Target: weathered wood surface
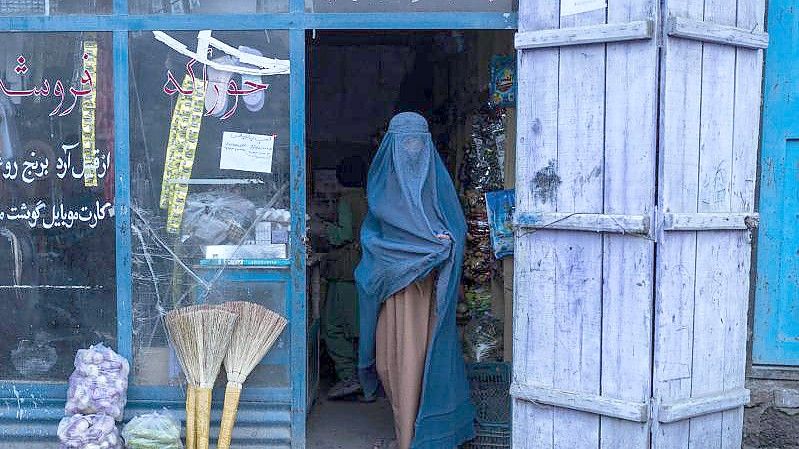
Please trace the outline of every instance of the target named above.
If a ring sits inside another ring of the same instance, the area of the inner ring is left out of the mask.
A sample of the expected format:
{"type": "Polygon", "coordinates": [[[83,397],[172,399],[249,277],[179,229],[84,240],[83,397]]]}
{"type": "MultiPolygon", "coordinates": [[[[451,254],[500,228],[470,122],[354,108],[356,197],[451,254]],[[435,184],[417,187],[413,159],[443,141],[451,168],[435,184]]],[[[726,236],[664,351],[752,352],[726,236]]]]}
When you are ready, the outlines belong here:
{"type": "Polygon", "coordinates": [[[610,417],[618,420],[631,421],[638,423],[646,423],[649,418],[649,402],[634,402],[615,399],[604,396],[562,390],[539,386],[516,383],[512,387],[511,394],[517,399],[534,403],[553,406],[586,412],[604,417],[610,417]]]}
{"type": "MultiPolygon", "coordinates": [[[[607,45],[605,162],[604,191],[604,213],[609,214],[642,214],[648,217],[654,212],[657,134],[657,87],[658,49],[656,39],[607,45]]],[[[634,402],[649,402],[651,394],[651,364],[654,288],[654,244],[651,239],[628,235],[608,234],[604,239],[603,288],[602,371],[601,394],[606,396],[634,402]]],[[[600,449],[629,448],[645,448],[649,446],[649,425],[602,417],[600,449]]],[[[650,19],[658,16],[659,2],[636,0],[610,0],[608,4],[608,23],[650,19]]]]}
{"type": "Polygon", "coordinates": [[[543,30],[517,33],[514,46],[519,50],[528,49],[604,43],[649,39],[653,37],[654,29],[654,23],[650,19],[625,23],[614,23],[568,28],[543,30]]]}
{"type": "Polygon", "coordinates": [[[750,247],[749,236],[758,219],[753,209],[759,113],[764,0],[675,0],[657,1],[609,0],[607,10],[560,18],[555,0],[530,0],[521,3],[519,43],[524,47],[519,56],[519,131],[517,153],[517,242],[515,262],[514,357],[514,448],[740,448],[741,436],[750,247]],[[616,25],[654,20],[657,35],[662,18],[674,18],[672,36],[665,35],[661,53],[655,39],[607,43],[595,38],[591,44],[567,39],[575,29],[607,30],[616,25]],[[646,423],[628,419],[631,404],[652,404],[656,414],[646,423]],[[555,47],[533,45],[531,36],[547,37],[555,47]],[[689,36],[686,30],[704,24],[700,38],[689,36]],[[612,404],[610,416],[597,410],[599,403],[612,404]],[[646,232],[619,232],[619,219],[628,227],[646,232]],[[752,31],[745,36],[729,32],[740,29],[752,31]],[[660,184],[655,198],[655,171],[660,184]]]}
{"type": "Polygon", "coordinates": [[[753,31],[752,37],[763,31],[763,0],[737,0],[737,5],[726,0],[666,0],[664,14],[676,23],[678,31],[665,38],[661,71],[661,123],[659,208],[666,218],[658,246],[655,332],[654,396],[666,415],[653,425],[653,446],[659,448],[740,448],[743,410],[739,400],[743,392],[750,250],[748,229],[756,223],[753,208],[761,70],[757,63],[763,52],[742,41],[741,34],[726,40],[718,37],[734,27],[753,31]],[[702,401],[709,397],[737,397],[739,404],[724,411],[699,410],[720,405],[702,401]],[[694,36],[686,36],[687,25],[695,26],[694,36]],[[694,417],[690,410],[703,412],[694,417]]]}
{"type": "Polygon", "coordinates": [[[719,394],[689,398],[684,400],[666,404],[660,404],[658,414],[658,420],[663,423],[671,423],[681,421],[708,414],[721,412],[740,408],[749,402],[750,398],[750,392],[742,388],[740,389],[727,391],[719,394]]]}
{"type": "Polygon", "coordinates": [[[664,215],[663,226],[663,231],[697,231],[720,230],[755,230],[759,221],[759,217],[757,213],[747,212],[723,212],[719,213],[668,213],[664,215]]]}
{"type": "Polygon", "coordinates": [[[769,38],[767,33],[760,31],[716,24],[711,22],[695,20],[677,17],[673,17],[668,20],[666,26],[667,35],[674,37],[728,45],[752,49],[763,49],[768,48],[769,38]]]}
{"type": "MultiPolygon", "coordinates": [[[[555,193],[560,181],[556,169],[558,150],[558,94],[559,48],[549,48],[520,52],[518,69],[519,77],[517,111],[518,116],[516,185],[517,211],[556,212],[555,193]],[[532,184],[537,173],[540,183],[532,184]]],[[[554,246],[557,231],[545,230],[516,239],[514,255],[515,278],[513,368],[514,381],[554,387],[556,325],[555,320],[555,299],[557,288],[556,256],[554,246]]],[[[542,448],[554,448],[554,407],[522,401],[513,401],[513,449],[542,448]]],[[[559,3],[551,0],[529,0],[520,3],[519,19],[521,31],[550,29],[559,27],[559,3]]]]}
{"type": "Polygon", "coordinates": [[[648,235],[650,231],[650,217],[645,215],[602,214],[572,213],[556,212],[558,213],[530,213],[516,214],[514,221],[515,226],[524,229],[544,229],[612,233],[648,235]]]}
{"type": "MultiPolygon", "coordinates": [[[[520,229],[517,236],[514,329],[514,393],[520,397],[514,401],[514,448],[647,448],[650,440],[646,422],[651,386],[651,370],[654,244],[647,230],[654,209],[658,52],[656,39],[633,41],[537,48],[520,51],[519,130],[517,150],[517,214],[521,214],[521,225],[538,229],[520,229]],[[597,404],[616,405],[621,409],[600,413],[597,404]]],[[[564,37],[576,29],[607,30],[657,18],[657,1],[611,0],[607,9],[560,18],[557,0],[533,0],[520,3],[520,33],[561,29],[564,37]]]]}

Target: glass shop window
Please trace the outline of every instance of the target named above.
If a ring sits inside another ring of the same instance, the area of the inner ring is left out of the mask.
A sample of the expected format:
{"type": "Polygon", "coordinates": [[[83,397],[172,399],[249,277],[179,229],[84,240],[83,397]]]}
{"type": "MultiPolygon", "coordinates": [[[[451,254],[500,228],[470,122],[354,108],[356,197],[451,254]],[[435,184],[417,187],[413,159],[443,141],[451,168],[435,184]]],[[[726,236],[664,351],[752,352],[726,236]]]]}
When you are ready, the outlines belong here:
{"type": "Polygon", "coordinates": [[[0,16],[49,15],[82,14],[110,14],[112,10],[112,0],[0,0],[0,16]]]}
{"type": "MultiPolygon", "coordinates": [[[[286,293],[283,284],[245,283],[231,280],[231,276],[242,270],[269,270],[287,266],[290,252],[289,64],[288,31],[136,32],[130,38],[132,223],[133,267],[134,383],[160,385],[178,382],[180,369],[169,351],[160,316],[165,312],[184,305],[231,300],[253,300],[285,315],[286,293]]],[[[281,342],[264,364],[276,363],[288,353],[281,342]]],[[[288,374],[273,375],[272,382],[288,382],[288,374]]]]}
{"type": "Polygon", "coordinates": [[[101,341],[112,347],[116,342],[114,179],[113,91],[111,33],[0,33],[0,164],[0,301],[3,318],[0,322],[0,380],[31,381],[65,381],[73,369],[73,357],[76,350],[101,341]]]}
{"type": "Polygon", "coordinates": [[[518,11],[518,0],[305,0],[306,11],[318,13],[357,13],[380,12],[397,12],[401,13],[416,12],[508,12],[518,11]]]}
{"type": "Polygon", "coordinates": [[[288,11],[288,0],[130,0],[130,14],[230,14],[275,13],[288,11]]]}

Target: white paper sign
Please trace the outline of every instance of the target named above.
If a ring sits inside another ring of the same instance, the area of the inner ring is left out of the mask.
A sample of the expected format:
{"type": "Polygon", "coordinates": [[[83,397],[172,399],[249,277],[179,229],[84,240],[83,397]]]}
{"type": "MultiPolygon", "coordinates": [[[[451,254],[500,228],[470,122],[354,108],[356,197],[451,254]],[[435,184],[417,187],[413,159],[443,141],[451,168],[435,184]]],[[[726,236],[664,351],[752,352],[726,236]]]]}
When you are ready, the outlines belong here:
{"type": "Polygon", "coordinates": [[[223,137],[221,151],[220,169],[238,170],[251,172],[268,173],[272,173],[272,164],[275,136],[230,132],[224,132],[223,137]]]}
{"type": "Polygon", "coordinates": [[[560,5],[560,16],[566,16],[573,15],[606,8],[607,6],[606,0],[561,0],[560,5]]]}

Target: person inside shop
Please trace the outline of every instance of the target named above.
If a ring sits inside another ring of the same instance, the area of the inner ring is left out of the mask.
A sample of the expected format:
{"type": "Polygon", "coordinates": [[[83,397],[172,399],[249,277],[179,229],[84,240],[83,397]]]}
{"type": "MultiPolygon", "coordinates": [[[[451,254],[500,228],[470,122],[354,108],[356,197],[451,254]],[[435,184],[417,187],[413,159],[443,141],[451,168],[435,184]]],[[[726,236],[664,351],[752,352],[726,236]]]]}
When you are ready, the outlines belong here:
{"type": "Polygon", "coordinates": [[[327,281],[327,291],[322,320],[327,351],[333,361],[338,382],[328,391],[328,398],[333,400],[345,398],[359,393],[361,389],[357,374],[358,300],[357,291],[354,281],[354,270],[360,258],[358,238],[361,226],[367,210],[365,192],[363,188],[366,176],[366,163],[357,155],[340,160],[336,170],[336,177],[343,190],[337,201],[337,222],[326,224],[326,235],[332,249],[325,258],[324,271],[327,281]]]}
{"type": "Polygon", "coordinates": [[[368,211],[361,232],[362,259],[356,270],[355,277],[359,292],[360,321],[359,374],[365,398],[375,395],[381,382],[392,407],[396,439],[388,444],[378,443],[374,446],[402,449],[453,449],[474,436],[473,422],[475,411],[470,399],[464,360],[458,338],[455,318],[465,242],[466,222],[451,178],[434,146],[426,119],[419,114],[404,112],[392,119],[369,171],[367,187],[368,211]]]}

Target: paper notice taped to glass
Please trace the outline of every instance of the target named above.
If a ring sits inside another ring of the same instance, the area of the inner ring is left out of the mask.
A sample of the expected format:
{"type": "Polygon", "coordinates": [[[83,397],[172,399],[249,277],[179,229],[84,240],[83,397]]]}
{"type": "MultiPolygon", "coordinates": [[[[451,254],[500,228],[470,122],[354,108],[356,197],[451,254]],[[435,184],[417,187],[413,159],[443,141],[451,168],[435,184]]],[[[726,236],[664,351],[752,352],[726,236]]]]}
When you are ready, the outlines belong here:
{"type": "Polygon", "coordinates": [[[272,165],[275,136],[230,132],[224,132],[222,142],[221,150],[220,169],[245,171],[263,173],[272,173],[272,165]]]}
{"type": "Polygon", "coordinates": [[[573,15],[606,8],[607,4],[606,0],[560,0],[560,16],[566,16],[573,15]]]}

